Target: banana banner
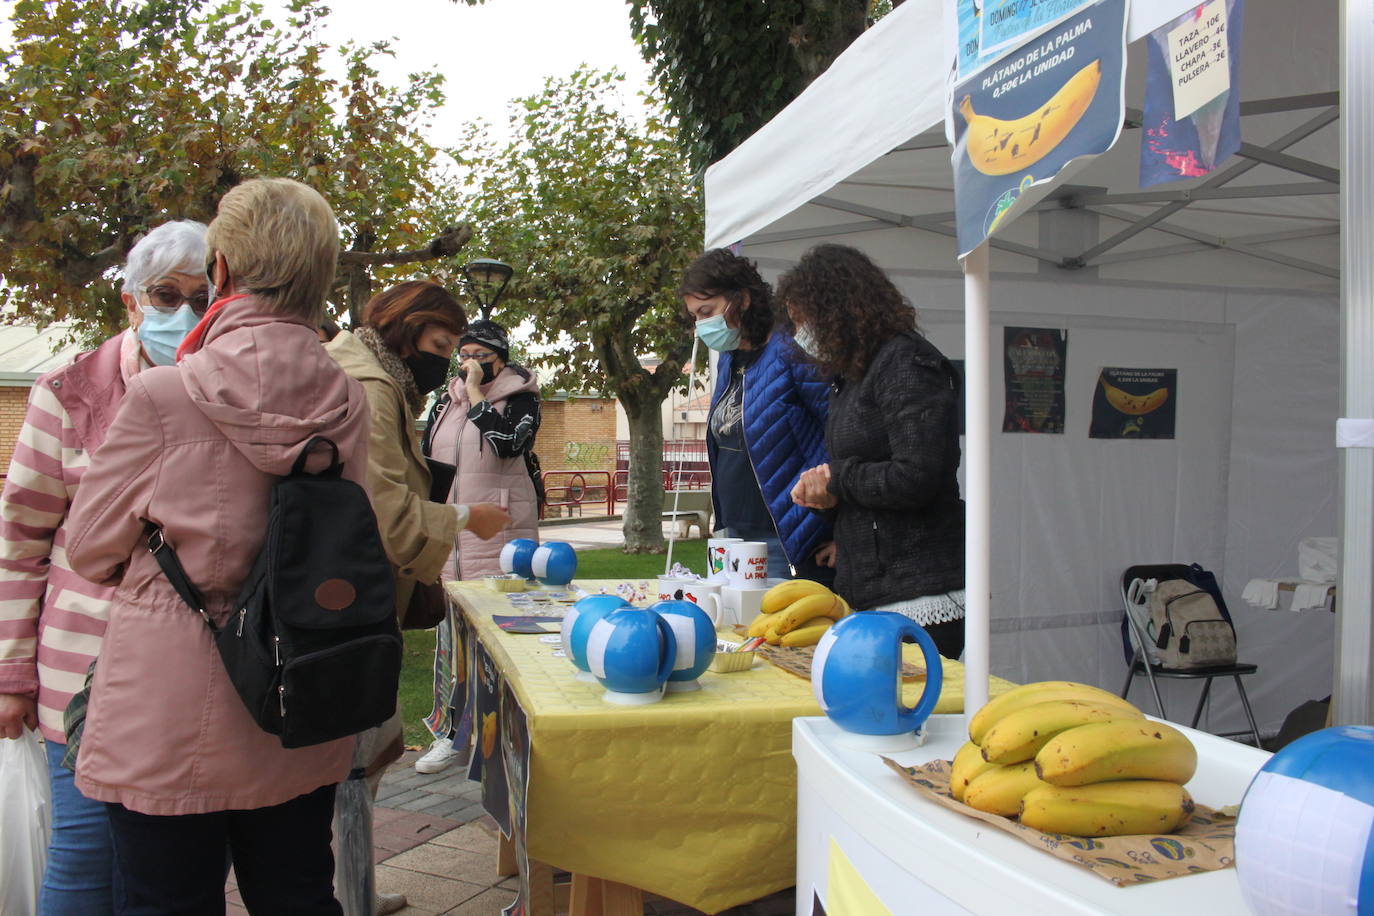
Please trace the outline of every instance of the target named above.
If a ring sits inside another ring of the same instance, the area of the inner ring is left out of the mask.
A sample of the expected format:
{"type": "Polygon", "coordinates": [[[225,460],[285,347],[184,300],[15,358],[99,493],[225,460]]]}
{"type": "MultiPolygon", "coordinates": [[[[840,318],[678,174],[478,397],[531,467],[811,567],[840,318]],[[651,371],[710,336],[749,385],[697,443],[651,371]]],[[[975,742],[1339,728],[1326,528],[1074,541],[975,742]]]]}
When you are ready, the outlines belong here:
{"type": "Polygon", "coordinates": [[[952,87],[951,101],[955,141],[952,159],[955,186],[957,234],[961,258],[1043,198],[1061,181],[1115,145],[1123,123],[1127,0],[1101,0],[1045,28],[1023,44],[952,87]]]}
{"type": "Polygon", "coordinates": [[[1099,439],[1135,438],[1140,439],[1175,439],[1177,396],[1177,369],[1103,368],[1100,372],[1093,399],[1089,437],[1099,439]]]}

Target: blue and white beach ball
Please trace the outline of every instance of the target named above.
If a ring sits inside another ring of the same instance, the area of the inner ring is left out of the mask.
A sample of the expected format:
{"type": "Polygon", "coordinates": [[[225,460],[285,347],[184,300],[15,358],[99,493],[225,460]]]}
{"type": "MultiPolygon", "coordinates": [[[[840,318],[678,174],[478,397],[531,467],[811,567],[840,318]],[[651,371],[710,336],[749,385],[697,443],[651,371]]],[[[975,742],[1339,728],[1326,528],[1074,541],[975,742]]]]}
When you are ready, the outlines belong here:
{"type": "Polygon", "coordinates": [[[661,698],[662,687],[669,677],[676,658],[676,643],[672,629],[663,617],[650,611],[633,607],[627,607],[613,611],[593,625],[586,644],[586,657],[591,672],[606,689],[604,699],[608,702],[627,705],[637,705],[655,702],[661,698]]]}
{"type": "Polygon", "coordinates": [[[564,587],[572,581],[577,569],[577,556],[573,548],[565,542],[551,541],[541,545],[534,551],[530,564],[534,576],[546,587],[564,587]]]}
{"type": "Polygon", "coordinates": [[[827,630],[817,645],[812,665],[812,687],[818,702],[827,716],[844,730],[861,735],[892,736],[913,733],[925,723],[939,699],[942,683],[942,662],[931,637],[911,619],[893,612],[863,611],[844,618],[827,630]],[[915,708],[903,707],[900,694],[901,649],[903,642],[918,642],[926,661],[926,687],[915,708]]]}
{"type": "Polygon", "coordinates": [[[563,618],[560,628],[563,649],[573,665],[585,673],[590,671],[586,659],[586,643],[592,627],[597,621],[614,611],[631,605],[618,595],[600,594],[583,598],[573,604],[563,618]]]}
{"type": "Polygon", "coordinates": [[[504,545],[499,558],[500,568],[507,574],[513,573],[525,579],[533,579],[534,575],[531,568],[531,561],[534,553],[539,545],[537,541],[527,538],[516,538],[504,545]]]}
{"type": "Polygon", "coordinates": [[[649,609],[664,617],[673,631],[676,642],[676,659],[667,687],[668,692],[684,692],[699,689],[698,678],[708,669],[716,650],[716,632],[709,616],[694,602],[683,600],[664,600],[651,605],[649,609]]]}
{"type": "Polygon", "coordinates": [[[1243,896],[1251,911],[1258,914],[1374,914],[1374,728],[1363,726],[1330,727],[1302,737],[1277,752],[1254,778],[1243,800],[1236,829],[1236,865],[1243,896]]]}

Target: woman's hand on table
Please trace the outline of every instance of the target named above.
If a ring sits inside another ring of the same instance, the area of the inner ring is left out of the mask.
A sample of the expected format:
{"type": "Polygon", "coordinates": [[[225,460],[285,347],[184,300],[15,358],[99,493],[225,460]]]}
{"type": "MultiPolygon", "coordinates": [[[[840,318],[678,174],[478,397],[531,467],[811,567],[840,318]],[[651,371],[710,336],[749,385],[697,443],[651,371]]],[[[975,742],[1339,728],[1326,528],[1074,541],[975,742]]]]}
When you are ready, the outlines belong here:
{"type": "Polygon", "coordinates": [[[795,503],[806,508],[823,510],[834,508],[838,503],[838,499],[828,488],[831,477],[828,463],[803,471],[796,486],[792,489],[792,498],[795,503]]]}
{"type": "Polygon", "coordinates": [[[482,540],[489,540],[512,523],[512,518],[506,510],[495,504],[489,503],[469,504],[469,515],[466,529],[474,534],[482,540]]]}

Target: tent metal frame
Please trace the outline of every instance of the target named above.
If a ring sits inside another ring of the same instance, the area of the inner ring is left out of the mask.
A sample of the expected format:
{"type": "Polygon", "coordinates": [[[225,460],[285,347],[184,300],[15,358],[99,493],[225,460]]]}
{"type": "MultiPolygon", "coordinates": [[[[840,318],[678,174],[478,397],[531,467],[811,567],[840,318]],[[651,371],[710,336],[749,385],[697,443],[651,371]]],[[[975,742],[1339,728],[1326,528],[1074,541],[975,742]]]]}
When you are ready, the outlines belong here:
{"type": "MultiPolygon", "coordinates": [[[[1243,142],[1236,155],[1242,159],[1190,189],[1111,194],[1101,190],[1067,187],[1036,206],[1035,210],[1082,209],[1127,224],[1121,230],[1076,255],[1065,256],[1028,245],[997,238],[988,239],[992,248],[1073,270],[1124,262],[1167,257],[1210,249],[1223,249],[1332,279],[1340,279],[1342,270],[1260,247],[1270,243],[1340,234],[1339,223],[1285,231],[1226,237],[1191,229],[1166,220],[1198,201],[1257,199],[1341,194],[1341,170],[1284,151],[1341,118],[1338,93],[1317,93],[1241,102],[1241,117],[1317,109],[1319,113],[1265,146],[1243,142]],[[1232,187],[1232,182],[1262,164],[1316,180],[1232,187]],[[1190,240],[1186,243],[1113,254],[1109,253],[1147,229],[1190,240]],[[1146,215],[1120,210],[1114,206],[1145,206],[1160,205],[1146,215]]],[[[748,244],[765,244],[907,227],[952,238],[956,236],[953,211],[907,214],[848,201],[829,193],[812,198],[811,205],[866,218],[861,221],[758,234],[747,239],[748,244]]],[[[893,154],[948,147],[942,130],[930,130],[895,148],[893,154]]],[[[909,188],[898,183],[842,180],[836,186],[909,188]]],[[[1126,127],[1139,128],[1142,115],[1139,110],[1127,109],[1126,127]]]]}

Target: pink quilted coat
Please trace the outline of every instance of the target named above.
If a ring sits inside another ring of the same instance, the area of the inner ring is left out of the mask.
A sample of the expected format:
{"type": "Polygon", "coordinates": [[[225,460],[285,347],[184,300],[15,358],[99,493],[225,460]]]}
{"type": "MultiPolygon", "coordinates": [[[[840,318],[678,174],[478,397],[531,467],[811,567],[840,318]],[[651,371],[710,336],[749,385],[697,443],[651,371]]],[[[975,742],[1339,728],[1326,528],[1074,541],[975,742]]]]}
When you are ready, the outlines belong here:
{"type": "MultiPolygon", "coordinates": [[[[466,531],[460,532],[455,547],[444,566],[444,577],[468,580],[501,573],[499,558],[505,544],[516,538],[538,539],[538,509],[534,488],[523,456],[502,459],[467,416],[473,407],[462,379],[456,376],[449,381],[450,405],[437,422],[431,441],[431,458],[456,465],[457,471],[448,502],[454,504],[496,503],[512,515],[512,523],[495,537],[485,541],[466,531]]],[[[486,400],[498,411],[504,411],[507,399],[521,392],[539,393],[538,380],[531,374],[527,379],[508,367],[482,389],[486,400]]]]}
{"type": "Polygon", "coordinates": [[[202,322],[203,344],[175,367],[153,368],[134,377],[103,446],[94,455],[71,510],[67,550],[74,570],[95,582],[117,582],[78,760],[76,784],[86,796],[157,816],[268,807],[341,780],[348,772],[354,741],[351,737],[313,747],[287,750],[252,721],[229,681],[202,618],[183,604],[144,545],[144,519],[160,524],[191,579],[199,586],[217,623],[225,620],[265,534],[268,490],[275,477],[287,473],[301,446],[312,435],[325,435],[338,443],[346,478],[364,483],[369,416],[362,385],[348,378],[320,345],[313,328],[298,320],[262,310],[250,295],[220,301],[202,322]]]}

